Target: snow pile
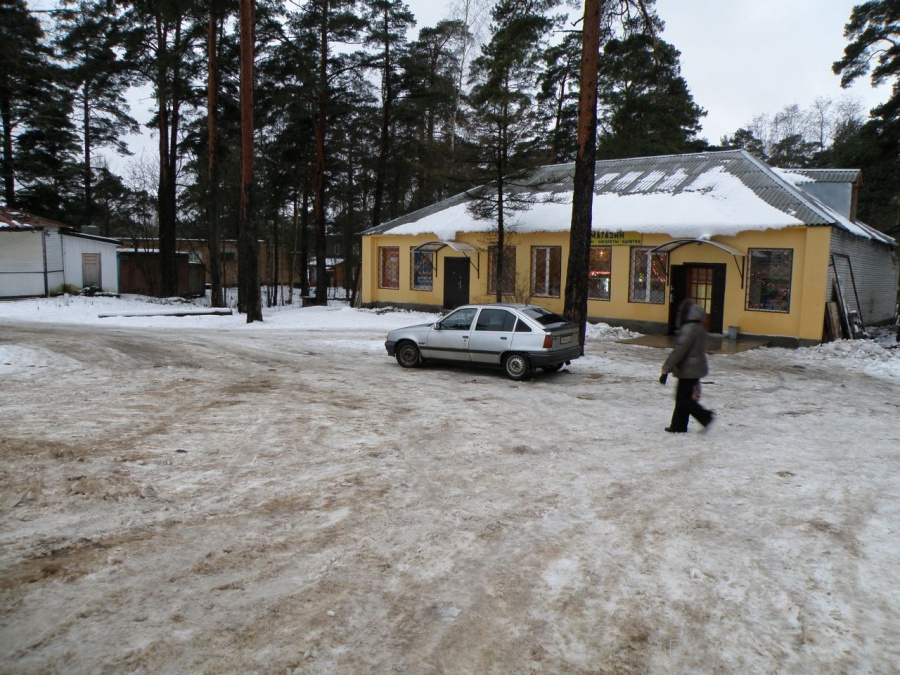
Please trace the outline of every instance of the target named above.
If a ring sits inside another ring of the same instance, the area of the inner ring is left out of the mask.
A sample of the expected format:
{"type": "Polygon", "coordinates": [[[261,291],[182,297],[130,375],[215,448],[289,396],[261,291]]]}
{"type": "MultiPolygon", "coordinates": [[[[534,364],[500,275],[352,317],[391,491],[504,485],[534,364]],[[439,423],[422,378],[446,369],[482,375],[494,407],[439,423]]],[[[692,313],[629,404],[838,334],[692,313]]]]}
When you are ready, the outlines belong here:
{"type": "Polygon", "coordinates": [[[799,361],[838,363],[846,370],[863,372],[870,376],[893,381],[900,381],[900,350],[892,349],[886,349],[873,340],[840,340],[797,350],[797,357],[799,361]]]}
{"type": "Polygon", "coordinates": [[[641,334],[620,327],[616,327],[603,323],[589,324],[586,331],[586,340],[595,340],[605,342],[613,342],[637,337],[641,334]]]}

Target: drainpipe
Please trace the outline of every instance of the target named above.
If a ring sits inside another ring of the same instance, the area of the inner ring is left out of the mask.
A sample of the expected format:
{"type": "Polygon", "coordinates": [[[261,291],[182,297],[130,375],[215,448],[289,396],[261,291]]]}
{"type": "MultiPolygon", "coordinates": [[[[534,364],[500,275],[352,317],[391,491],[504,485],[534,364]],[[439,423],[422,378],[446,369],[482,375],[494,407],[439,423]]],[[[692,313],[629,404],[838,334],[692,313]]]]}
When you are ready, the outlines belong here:
{"type": "Polygon", "coordinates": [[[43,270],[45,293],[45,297],[49,297],[49,291],[47,259],[47,247],[46,242],[49,232],[45,230],[41,232],[43,260],[43,270]]]}

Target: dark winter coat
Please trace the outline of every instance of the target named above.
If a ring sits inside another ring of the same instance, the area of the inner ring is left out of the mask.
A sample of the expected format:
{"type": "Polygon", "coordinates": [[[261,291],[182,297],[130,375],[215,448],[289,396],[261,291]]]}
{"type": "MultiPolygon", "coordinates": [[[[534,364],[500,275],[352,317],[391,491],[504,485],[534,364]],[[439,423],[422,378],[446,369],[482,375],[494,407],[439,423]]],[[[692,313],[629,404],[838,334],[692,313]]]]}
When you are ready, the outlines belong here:
{"type": "Polygon", "coordinates": [[[664,373],[673,373],[678,379],[700,379],[708,374],[708,364],[705,351],[707,338],[707,334],[702,322],[705,316],[705,310],[697,304],[691,303],[683,308],[681,315],[684,317],[679,328],[675,347],[661,368],[664,373]]]}

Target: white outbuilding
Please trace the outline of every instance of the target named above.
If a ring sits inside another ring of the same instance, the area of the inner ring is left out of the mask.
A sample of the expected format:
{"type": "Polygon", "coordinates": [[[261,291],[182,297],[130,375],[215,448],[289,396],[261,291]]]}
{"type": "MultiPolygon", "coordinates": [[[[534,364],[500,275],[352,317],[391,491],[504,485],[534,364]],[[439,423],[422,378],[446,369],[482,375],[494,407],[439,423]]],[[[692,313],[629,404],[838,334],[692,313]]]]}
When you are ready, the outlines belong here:
{"type": "Polygon", "coordinates": [[[120,240],[76,231],[65,225],[0,205],[0,298],[47,296],[61,292],[67,285],[80,289],[89,287],[111,293],[119,293],[117,249],[121,244],[120,240]]]}

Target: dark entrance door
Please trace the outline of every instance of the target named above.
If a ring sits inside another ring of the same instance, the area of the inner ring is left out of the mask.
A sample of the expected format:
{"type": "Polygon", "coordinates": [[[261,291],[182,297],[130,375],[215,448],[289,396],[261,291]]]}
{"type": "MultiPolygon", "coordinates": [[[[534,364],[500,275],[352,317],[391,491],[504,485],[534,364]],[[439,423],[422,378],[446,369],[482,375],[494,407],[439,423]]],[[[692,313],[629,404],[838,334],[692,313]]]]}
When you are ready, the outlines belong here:
{"type": "Polygon", "coordinates": [[[685,298],[689,298],[707,311],[706,328],[711,333],[723,333],[725,287],[727,266],[723,264],[685,264],[671,267],[669,322],[669,332],[675,332],[678,309],[685,298]]]}
{"type": "Polygon", "coordinates": [[[464,257],[445,257],[444,262],[444,308],[453,308],[469,303],[469,259],[464,257]]]}

